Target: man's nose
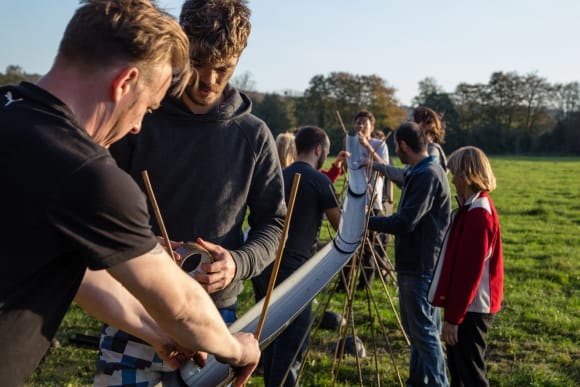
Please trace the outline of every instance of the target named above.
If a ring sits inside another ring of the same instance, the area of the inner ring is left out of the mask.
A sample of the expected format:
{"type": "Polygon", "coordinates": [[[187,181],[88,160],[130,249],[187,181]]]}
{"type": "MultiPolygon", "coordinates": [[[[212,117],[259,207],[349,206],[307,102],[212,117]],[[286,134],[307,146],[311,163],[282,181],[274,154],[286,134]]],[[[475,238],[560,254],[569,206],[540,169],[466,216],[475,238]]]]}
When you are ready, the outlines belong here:
{"type": "Polygon", "coordinates": [[[200,72],[199,75],[200,81],[207,85],[211,85],[215,83],[216,83],[217,75],[216,71],[211,70],[207,70],[207,71],[200,72]]]}

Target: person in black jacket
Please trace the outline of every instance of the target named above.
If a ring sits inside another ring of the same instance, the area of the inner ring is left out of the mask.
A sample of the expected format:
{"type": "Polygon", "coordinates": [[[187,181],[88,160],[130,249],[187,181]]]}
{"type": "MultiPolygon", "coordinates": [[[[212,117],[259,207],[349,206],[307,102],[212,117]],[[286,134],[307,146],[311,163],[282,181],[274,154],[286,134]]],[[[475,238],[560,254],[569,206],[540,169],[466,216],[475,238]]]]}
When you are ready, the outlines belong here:
{"type": "MultiPolygon", "coordinates": [[[[411,349],[408,385],[448,386],[445,368],[445,362],[440,339],[440,311],[427,302],[427,293],[435,265],[449,221],[451,207],[449,184],[445,173],[435,158],[427,154],[427,144],[424,131],[414,122],[406,122],[395,131],[395,145],[397,154],[402,162],[409,165],[405,175],[401,196],[396,213],[389,217],[375,216],[369,219],[369,229],[395,235],[395,267],[399,291],[399,302],[402,324],[411,342],[411,349]]],[[[380,170],[380,164],[373,164],[373,169],[380,170]]]]}

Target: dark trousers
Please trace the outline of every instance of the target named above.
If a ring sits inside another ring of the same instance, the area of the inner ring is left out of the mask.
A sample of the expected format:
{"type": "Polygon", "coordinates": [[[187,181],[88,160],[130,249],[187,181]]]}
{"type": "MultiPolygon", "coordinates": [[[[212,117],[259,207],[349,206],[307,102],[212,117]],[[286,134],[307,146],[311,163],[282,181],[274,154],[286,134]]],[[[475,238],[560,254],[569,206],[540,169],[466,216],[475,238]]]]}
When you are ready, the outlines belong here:
{"type": "Polygon", "coordinates": [[[488,314],[476,313],[468,312],[463,321],[458,328],[458,342],[455,346],[446,345],[447,356],[447,360],[452,387],[475,386],[489,386],[485,362],[486,348],[487,348],[486,337],[487,332],[491,325],[493,320],[493,314],[488,314]]]}
{"type": "MultiPolygon", "coordinates": [[[[287,327],[269,346],[262,351],[260,363],[264,371],[264,382],[266,387],[289,387],[297,385],[298,373],[301,366],[302,357],[308,345],[311,316],[311,305],[309,304],[287,327]],[[282,382],[288,369],[288,375],[283,385],[282,382]],[[298,353],[295,361],[292,361],[296,353],[298,353]],[[306,335],[306,341],[302,341],[306,335]]],[[[256,301],[258,301],[266,296],[267,289],[272,271],[272,265],[270,265],[258,276],[252,279],[256,301]]],[[[276,282],[277,285],[287,278],[297,270],[300,265],[288,260],[283,260],[279,270],[276,282]]]]}
{"type": "Polygon", "coordinates": [[[309,306],[301,313],[298,316],[262,353],[261,359],[263,363],[264,371],[264,382],[266,387],[278,387],[282,386],[286,387],[299,386],[298,382],[298,374],[301,366],[303,354],[308,346],[310,322],[311,318],[311,305],[307,305],[309,306]],[[297,352],[296,361],[291,361],[297,352]],[[287,371],[288,375],[282,384],[282,382],[287,371]],[[306,334],[306,341],[302,341],[306,334]]]}

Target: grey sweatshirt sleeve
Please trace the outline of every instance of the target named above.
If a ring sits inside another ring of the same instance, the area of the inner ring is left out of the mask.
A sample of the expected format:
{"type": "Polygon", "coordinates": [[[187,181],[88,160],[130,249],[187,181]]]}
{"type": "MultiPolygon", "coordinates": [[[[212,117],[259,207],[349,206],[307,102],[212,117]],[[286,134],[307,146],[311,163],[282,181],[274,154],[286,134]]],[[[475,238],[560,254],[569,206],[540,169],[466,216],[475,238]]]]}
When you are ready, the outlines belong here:
{"type": "Polygon", "coordinates": [[[280,241],[286,210],[286,206],[284,198],[284,184],[274,140],[268,129],[268,133],[257,155],[257,165],[252,179],[250,191],[247,203],[250,211],[248,221],[250,226],[250,230],[247,241],[238,249],[231,252],[236,262],[237,268],[234,280],[244,280],[257,276],[274,260],[280,241]]]}
{"type": "Polygon", "coordinates": [[[373,170],[379,171],[383,175],[388,179],[392,181],[400,187],[403,185],[405,168],[401,168],[391,165],[387,165],[382,163],[374,162],[373,165],[373,170]]]}

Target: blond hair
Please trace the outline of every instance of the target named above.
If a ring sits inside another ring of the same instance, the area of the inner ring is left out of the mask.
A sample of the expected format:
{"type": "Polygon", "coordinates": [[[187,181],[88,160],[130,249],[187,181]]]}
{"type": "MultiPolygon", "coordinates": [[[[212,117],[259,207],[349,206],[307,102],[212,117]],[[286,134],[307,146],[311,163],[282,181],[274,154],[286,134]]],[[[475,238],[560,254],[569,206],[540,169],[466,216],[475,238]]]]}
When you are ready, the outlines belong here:
{"type": "Polygon", "coordinates": [[[190,41],[191,51],[191,59],[202,64],[216,64],[224,62],[234,56],[239,56],[247,45],[249,35],[251,31],[251,25],[249,19],[251,13],[245,0],[185,0],[180,15],[180,23],[190,41]]]}
{"type": "Polygon", "coordinates": [[[147,80],[152,66],[169,63],[173,69],[172,93],[178,95],[186,88],[191,74],[191,69],[189,57],[189,43],[187,37],[174,17],[157,7],[154,2],[147,0],[81,0],[81,5],[76,11],[67,26],[60,44],[56,61],[73,64],[89,71],[97,71],[121,64],[128,64],[139,68],[147,80]]]}
{"type": "Polygon", "coordinates": [[[489,160],[482,150],[473,146],[466,146],[458,149],[452,153],[448,159],[447,165],[452,174],[464,180],[474,192],[483,191],[492,192],[496,187],[496,179],[493,173],[489,160]]]}
{"type": "Polygon", "coordinates": [[[276,144],[281,167],[285,168],[294,162],[296,158],[296,151],[295,138],[294,134],[287,132],[281,133],[276,137],[276,144]]]}

